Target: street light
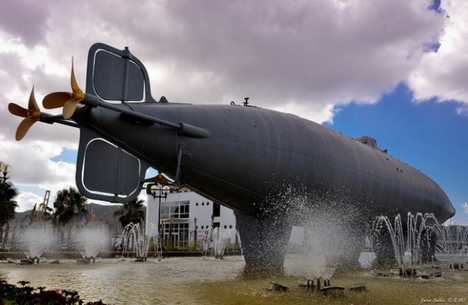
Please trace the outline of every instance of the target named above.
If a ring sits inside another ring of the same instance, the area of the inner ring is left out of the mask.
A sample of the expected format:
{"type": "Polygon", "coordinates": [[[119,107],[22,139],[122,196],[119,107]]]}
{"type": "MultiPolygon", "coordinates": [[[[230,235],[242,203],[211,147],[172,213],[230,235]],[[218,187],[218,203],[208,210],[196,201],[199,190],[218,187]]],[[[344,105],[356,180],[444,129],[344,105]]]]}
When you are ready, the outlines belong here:
{"type": "MultiPolygon", "coordinates": [[[[158,248],[162,251],[161,242],[161,212],[160,214],[162,199],[167,199],[167,196],[170,190],[170,188],[168,185],[172,184],[173,182],[165,177],[162,173],[155,176],[144,180],[149,183],[146,186],[147,194],[152,196],[154,199],[158,198],[158,222],[157,226],[158,244],[158,248]]],[[[160,253],[162,256],[162,252],[160,253]]]]}
{"type": "Polygon", "coordinates": [[[167,196],[170,189],[168,185],[162,186],[162,185],[158,183],[151,186],[151,194],[153,198],[154,199],[158,198],[158,235],[160,234],[161,230],[161,222],[160,215],[161,203],[161,199],[167,199],[167,196]]]}

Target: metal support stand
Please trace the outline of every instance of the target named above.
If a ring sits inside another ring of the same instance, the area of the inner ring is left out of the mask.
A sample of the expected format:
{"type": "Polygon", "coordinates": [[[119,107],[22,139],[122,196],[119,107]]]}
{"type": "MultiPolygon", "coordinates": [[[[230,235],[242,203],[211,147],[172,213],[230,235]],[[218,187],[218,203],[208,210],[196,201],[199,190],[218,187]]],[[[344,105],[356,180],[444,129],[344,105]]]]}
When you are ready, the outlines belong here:
{"type": "Polygon", "coordinates": [[[177,158],[177,164],[175,180],[175,183],[178,187],[181,183],[181,170],[182,156],[183,152],[182,145],[180,145],[178,149],[177,158]]]}

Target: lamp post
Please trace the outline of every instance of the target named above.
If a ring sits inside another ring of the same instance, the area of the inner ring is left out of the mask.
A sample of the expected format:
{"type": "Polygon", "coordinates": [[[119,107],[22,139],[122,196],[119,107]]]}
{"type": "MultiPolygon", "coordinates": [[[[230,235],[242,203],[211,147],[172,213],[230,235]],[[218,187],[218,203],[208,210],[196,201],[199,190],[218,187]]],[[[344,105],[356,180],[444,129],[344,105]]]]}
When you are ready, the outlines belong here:
{"type": "Polygon", "coordinates": [[[157,250],[160,256],[160,260],[162,258],[161,231],[161,216],[160,214],[162,199],[167,199],[167,196],[170,189],[169,185],[173,182],[169,180],[161,173],[151,178],[145,179],[145,182],[150,182],[147,185],[147,194],[151,195],[154,199],[158,198],[158,223],[157,227],[158,237],[157,243],[158,243],[157,250]]]}
{"type": "Polygon", "coordinates": [[[158,198],[158,235],[160,235],[161,229],[161,221],[160,217],[161,203],[163,198],[166,199],[168,194],[169,188],[168,186],[163,186],[160,184],[154,184],[151,188],[151,194],[154,199],[158,198]]]}

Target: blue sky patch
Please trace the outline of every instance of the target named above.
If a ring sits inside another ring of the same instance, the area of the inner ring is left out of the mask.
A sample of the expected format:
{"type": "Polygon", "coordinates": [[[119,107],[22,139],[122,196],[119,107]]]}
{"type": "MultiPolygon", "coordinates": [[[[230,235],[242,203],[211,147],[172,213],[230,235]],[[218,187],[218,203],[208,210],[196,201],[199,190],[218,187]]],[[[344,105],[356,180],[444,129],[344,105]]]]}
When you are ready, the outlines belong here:
{"type": "Polygon", "coordinates": [[[438,102],[434,99],[421,103],[415,103],[413,94],[406,85],[401,84],[393,91],[385,95],[374,105],[351,104],[340,109],[335,116],[332,124],[327,124],[327,126],[350,137],[355,137],[366,135],[376,138],[380,147],[387,148],[392,156],[413,166],[432,178],[445,190],[457,211],[454,221],[468,223],[468,214],[464,213],[463,206],[468,200],[468,172],[466,168],[468,161],[468,117],[457,114],[458,102],[438,102]]]}

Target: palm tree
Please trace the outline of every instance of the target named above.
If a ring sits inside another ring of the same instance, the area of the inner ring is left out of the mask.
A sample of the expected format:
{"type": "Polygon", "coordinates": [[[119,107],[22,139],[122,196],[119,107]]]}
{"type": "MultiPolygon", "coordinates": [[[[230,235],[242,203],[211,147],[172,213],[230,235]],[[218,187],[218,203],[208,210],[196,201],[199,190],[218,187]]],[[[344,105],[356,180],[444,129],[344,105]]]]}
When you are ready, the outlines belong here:
{"type": "Polygon", "coordinates": [[[17,202],[13,200],[18,194],[16,189],[11,181],[9,181],[8,170],[8,165],[0,161],[0,242],[3,248],[5,248],[8,239],[9,227],[9,221],[15,217],[15,209],[17,206],[17,202]]]}
{"type": "Polygon", "coordinates": [[[56,198],[53,204],[55,211],[53,216],[55,224],[65,225],[77,217],[82,217],[87,215],[86,203],[87,199],[83,196],[74,188],[70,187],[71,188],[61,190],[57,192],[56,198]]]}
{"type": "Polygon", "coordinates": [[[114,216],[118,218],[123,228],[130,223],[140,223],[144,221],[145,217],[145,213],[143,204],[144,200],[134,200],[127,203],[124,203],[120,209],[114,212],[114,216]]]}
{"type": "Polygon", "coordinates": [[[57,228],[60,235],[60,239],[62,243],[65,242],[66,247],[70,247],[70,242],[72,238],[73,223],[70,224],[71,221],[75,222],[80,218],[88,215],[87,214],[86,203],[87,199],[83,196],[74,188],[71,187],[67,189],[63,189],[57,192],[56,198],[53,204],[55,210],[53,216],[53,222],[57,225],[61,225],[57,228]],[[64,235],[66,228],[67,235],[66,239],[64,235]]]}

